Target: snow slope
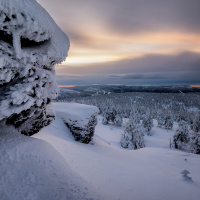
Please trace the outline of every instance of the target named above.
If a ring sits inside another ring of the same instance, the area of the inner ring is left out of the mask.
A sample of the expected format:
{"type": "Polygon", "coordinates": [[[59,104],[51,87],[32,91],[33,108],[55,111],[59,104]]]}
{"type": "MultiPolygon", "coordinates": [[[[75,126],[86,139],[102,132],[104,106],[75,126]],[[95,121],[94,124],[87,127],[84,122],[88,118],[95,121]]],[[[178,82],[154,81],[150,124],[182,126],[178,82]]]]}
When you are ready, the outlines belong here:
{"type": "Polygon", "coordinates": [[[51,145],[44,141],[24,136],[18,133],[14,130],[10,128],[4,130],[0,126],[0,190],[0,200],[63,200],[70,199],[68,200],[87,199],[101,199],[93,188],[90,183],[81,178],[76,172],[72,170],[65,160],[51,145]]]}
{"type": "Polygon", "coordinates": [[[33,137],[44,140],[50,144],[59,152],[63,159],[81,178],[88,182],[96,188],[101,195],[100,199],[104,199],[112,200],[116,199],[129,200],[142,200],[146,199],[153,200],[189,200],[198,200],[200,196],[200,159],[199,155],[192,154],[168,148],[170,139],[173,135],[175,128],[171,131],[167,131],[154,126],[153,130],[154,136],[145,136],[145,141],[146,147],[138,150],[127,150],[120,147],[120,139],[123,129],[110,125],[105,126],[101,124],[101,118],[99,115],[99,120],[95,132],[93,145],[91,144],[83,144],[75,142],[68,129],[63,122],[61,118],[57,116],[55,121],[49,126],[43,129],[33,137]],[[181,172],[187,169],[190,173],[191,181],[187,181],[182,177],[181,172]]]}

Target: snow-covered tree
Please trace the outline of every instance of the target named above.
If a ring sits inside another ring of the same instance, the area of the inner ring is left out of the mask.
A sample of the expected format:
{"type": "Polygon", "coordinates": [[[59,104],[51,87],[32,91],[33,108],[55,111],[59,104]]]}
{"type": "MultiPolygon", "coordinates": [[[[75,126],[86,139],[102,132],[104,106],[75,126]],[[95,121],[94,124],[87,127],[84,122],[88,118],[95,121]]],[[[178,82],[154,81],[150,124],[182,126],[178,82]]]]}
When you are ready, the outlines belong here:
{"type": "Polygon", "coordinates": [[[1,0],[0,3],[0,90],[0,123],[5,125],[10,124],[19,131],[27,135],[31,135],[37,132],[42,128],[52,122],[55,116],[51,104],[51,100],[57,97],[58,93],[57,85],[55,79],[55,64],[61,63],[66,58],[69,47],[69,41],[67,36],[60,29],[46,11],[34,0],[25,1],[17,0],[13,1],[1,0]]]}
{"type": "Polygon", "coordinates": [[[107,125],[109,123],[115,124],[117,126],[122,126],[123,120],[122,115],[119,110],[114,106],[116,105],[110,105],[110,106],[104,109],[103,114],[102,123],[103,125],[107,125]]]}
{"type": "Polygon", "coordinates": [[[164,128],[168,130],[172,129],[173,125],[173,119],[172,115],[169,111],[163,110],[165,111],[160,110],[158,116],[157,120],[158,124],[158,127],[164,128]]]}
{"type": "Polygon", "coordinates": [[[196,154],[200,154],[200,132],[196,132],[192,131],[190,133],[190,141],[189,143],[190,147],[190,151],[196,154]]]}
{"type": "Polygon", "coordinates": [[[143,128],[142,124],[138,124],[136,121],[132,121],[132,119],[126,126],[123,134],[122,135],[121,140],[120,142],[122,147],[124,148],[131,149],[129,150],[137,149],[145,147],[143,136],[143,128]]]}
{"type": "Polygon", "coordinates": [[[175,134],[174,133],[173,139],[175,148],[181,149],[184,150],[182,149],[186,149],[188,148],[189,138],[189,133],[188,124],[184,121],[182,121],[180,122],[175,134]]]}
{"type": "Polygon", "coordinates": [[[123,123],[123,119],[121,115],[119,114],[118,113],[115,117],[114,122],[115,125],[121,127],[123,123]]]}
{"type": "Polygon", "coordinates": [[[103,116],[102,120],[102,124],[105,125],[109,124],[108,123],[108,118],[105,116],[103,116]]]}
{"type": "Polygon", "coordinates": [[[153,120],[150,114],[150,111],[146,111],[148,112],[144,115],[143,116],[142,124],[143,124],[145,131],[147,134],[148,135],[152,135],[151,128],[152,130],[153,124],[153,120]]]}
{"type": "Polygon", "coordinates": [[[164,123],[164,118],[163,111],[162,110],[158,110],[157,116],[156,120],[157,118],[157,121],[158,127],[162,127],[164,123]]]}
{"type": "Polygon", "coordinates": [[[171,130],[173,127],[173,119],[171,114],[168,114],[165,118],[164,126],[167,130],[171,130]]]}
{"type": "Polygon", "coordinates": [[[198,132],[200,132],[200,113],[197,113],[192,121],[191,126],[190,125],[191,130],[197,133],[198,132]]]}
{"type": "Polygon", "coordinates": [[[192,123],[190,127],[191,128],[190,135],[190,141],[189,146],[190,144],[190,149],[193,153],[200,154],[200,114],[198,111],[195,116],[193,120],[192,118],[192,123]]]}
{"type": "Polygon", "coordinates": [[[131,123],[135,123],[139,124],[140,122],[141,117],[139,112],[138,112],[137,108],[133,107],[135,108],[132,108],[130,113],[129,120],[131,123]]]}
{"type": "Polygon", "coordinates": [[[112,107],[108,107],[104,109],[103,114],[102,124],[105,125],[109,123],[110,122],[114,123],[114,121],[116,113],[115,109],[112,107]]]}

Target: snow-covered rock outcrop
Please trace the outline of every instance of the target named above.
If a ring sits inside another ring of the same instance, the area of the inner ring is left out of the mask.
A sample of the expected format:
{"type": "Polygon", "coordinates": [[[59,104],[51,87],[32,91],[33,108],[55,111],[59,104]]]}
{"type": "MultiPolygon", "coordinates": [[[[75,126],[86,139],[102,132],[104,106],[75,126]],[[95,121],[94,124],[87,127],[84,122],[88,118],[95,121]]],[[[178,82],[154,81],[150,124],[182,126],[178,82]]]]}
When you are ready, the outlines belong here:
{"type": "Polygon", "coordinates": [[[43,127],[51,123],[54,118],[54,113],[52,108],[51,110],[51,100],[57,97],[58,91],[54,76],[55,76],[55,64],[60,63],[66,58],[69,47],[69,39],[56,24],[46,11],[34,0],[0,0],[0,124],[9,124],[13,126],[22,133],[27,135],[31,135],[37,132],[43,127]]]}
{"type": "Polygon", "coordinates": [[[94,134],[95,127],[97,124],[97,115],[99,111],[97,107],[74,103],[54,103],[55,110],[57,115],[62,118],[66,125],[68,126],[76,141],[79,141],[83,143],[89,143],[91,140],[94,134]]]}

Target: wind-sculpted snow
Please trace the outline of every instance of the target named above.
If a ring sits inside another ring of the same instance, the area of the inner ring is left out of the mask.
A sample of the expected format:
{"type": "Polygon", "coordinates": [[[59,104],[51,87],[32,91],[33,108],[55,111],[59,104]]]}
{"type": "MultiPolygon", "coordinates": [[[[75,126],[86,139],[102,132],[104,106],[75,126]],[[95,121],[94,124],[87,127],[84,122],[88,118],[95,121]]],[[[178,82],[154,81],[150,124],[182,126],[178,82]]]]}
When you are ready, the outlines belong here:
{"type": "Polygon", "coordinates": [[[88,143],[91,141],[94,134],[95,127],[97,124],[97,115],[99,111],[97,107],[84,105],[79,104],[75,103],[54,103],[55,110],[57,115],[62,118],[66,125],[68,126],[76,141],[79,141],[83,143],[88,143]]]}
{"type": "Polygon", "coordinates": [[[51,100],[57,97],[58,92],[57,85],[55,81],[55,64],[60,63],[66,58],[69,47],[69,39],[60,29],[46,11],[34,0],[0,0],[0,124],[8,124],[12,125],[22,133],[27,135],[31,135],[37,132],[43,127],[49,124],[54,118],[54,113],[52,108],[51,110],[51,100]]]}
{"type": "Polygon", "coordinates": [[[0,200],[20,200],[24,199],[29,200],[70,200],[103,199],[98,194],[97,190],[89,183],[72,170],[69,165],[57,151],[48,143],[42,140],[24,136],[9,126],[5,128],[0,126],[1,130],[0,135],[0,161],[1,165],[0,176],[0,200]]]}

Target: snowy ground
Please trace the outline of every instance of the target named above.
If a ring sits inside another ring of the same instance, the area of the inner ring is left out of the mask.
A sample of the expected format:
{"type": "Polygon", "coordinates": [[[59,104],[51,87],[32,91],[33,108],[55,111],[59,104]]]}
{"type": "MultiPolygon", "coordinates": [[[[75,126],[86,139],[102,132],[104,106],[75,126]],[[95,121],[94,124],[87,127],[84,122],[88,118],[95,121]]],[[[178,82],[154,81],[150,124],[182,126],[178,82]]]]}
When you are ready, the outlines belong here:
{"type": "Polygon", "coordinates": [[[0,200],[64,200],[68,199],[70,200],[97,199],[101,199],[90,183],[81,178],[74,170],[72,170],[65,160],[51,145],[44,141],[25,136],[13,131],[13,129],[8,129],[4,130],[0,130],[0,200]]]}
{"type": "Polygon", "coordinates": [[[87,183],[97,190],[97,194],[101,195],[100,199],[115,200],[113,199],[130,200],[170,200],[199,200],[200,194],[200,156],[169,148],[169,142],[173,135],[176,127],[171,131],[167,131],[157,127],[153,127],[153,136],[145,136],[145,141],[146,147],[138,150],[127,150],[120,147],[120,139],[123,129],[110,125],[105,126],[101,124],[101,118],[99,115],[98,120],[98,124],[95,131],[94,140],[94,145],[75,142],[68,129],[59,117],[49,126],[40,131],[34,138],[42,139],[53,146],[74,172],[78,176],[87,183]],[[182,170],[189,170],[192,181],[185,181],[181,174],[182,170]]]}

